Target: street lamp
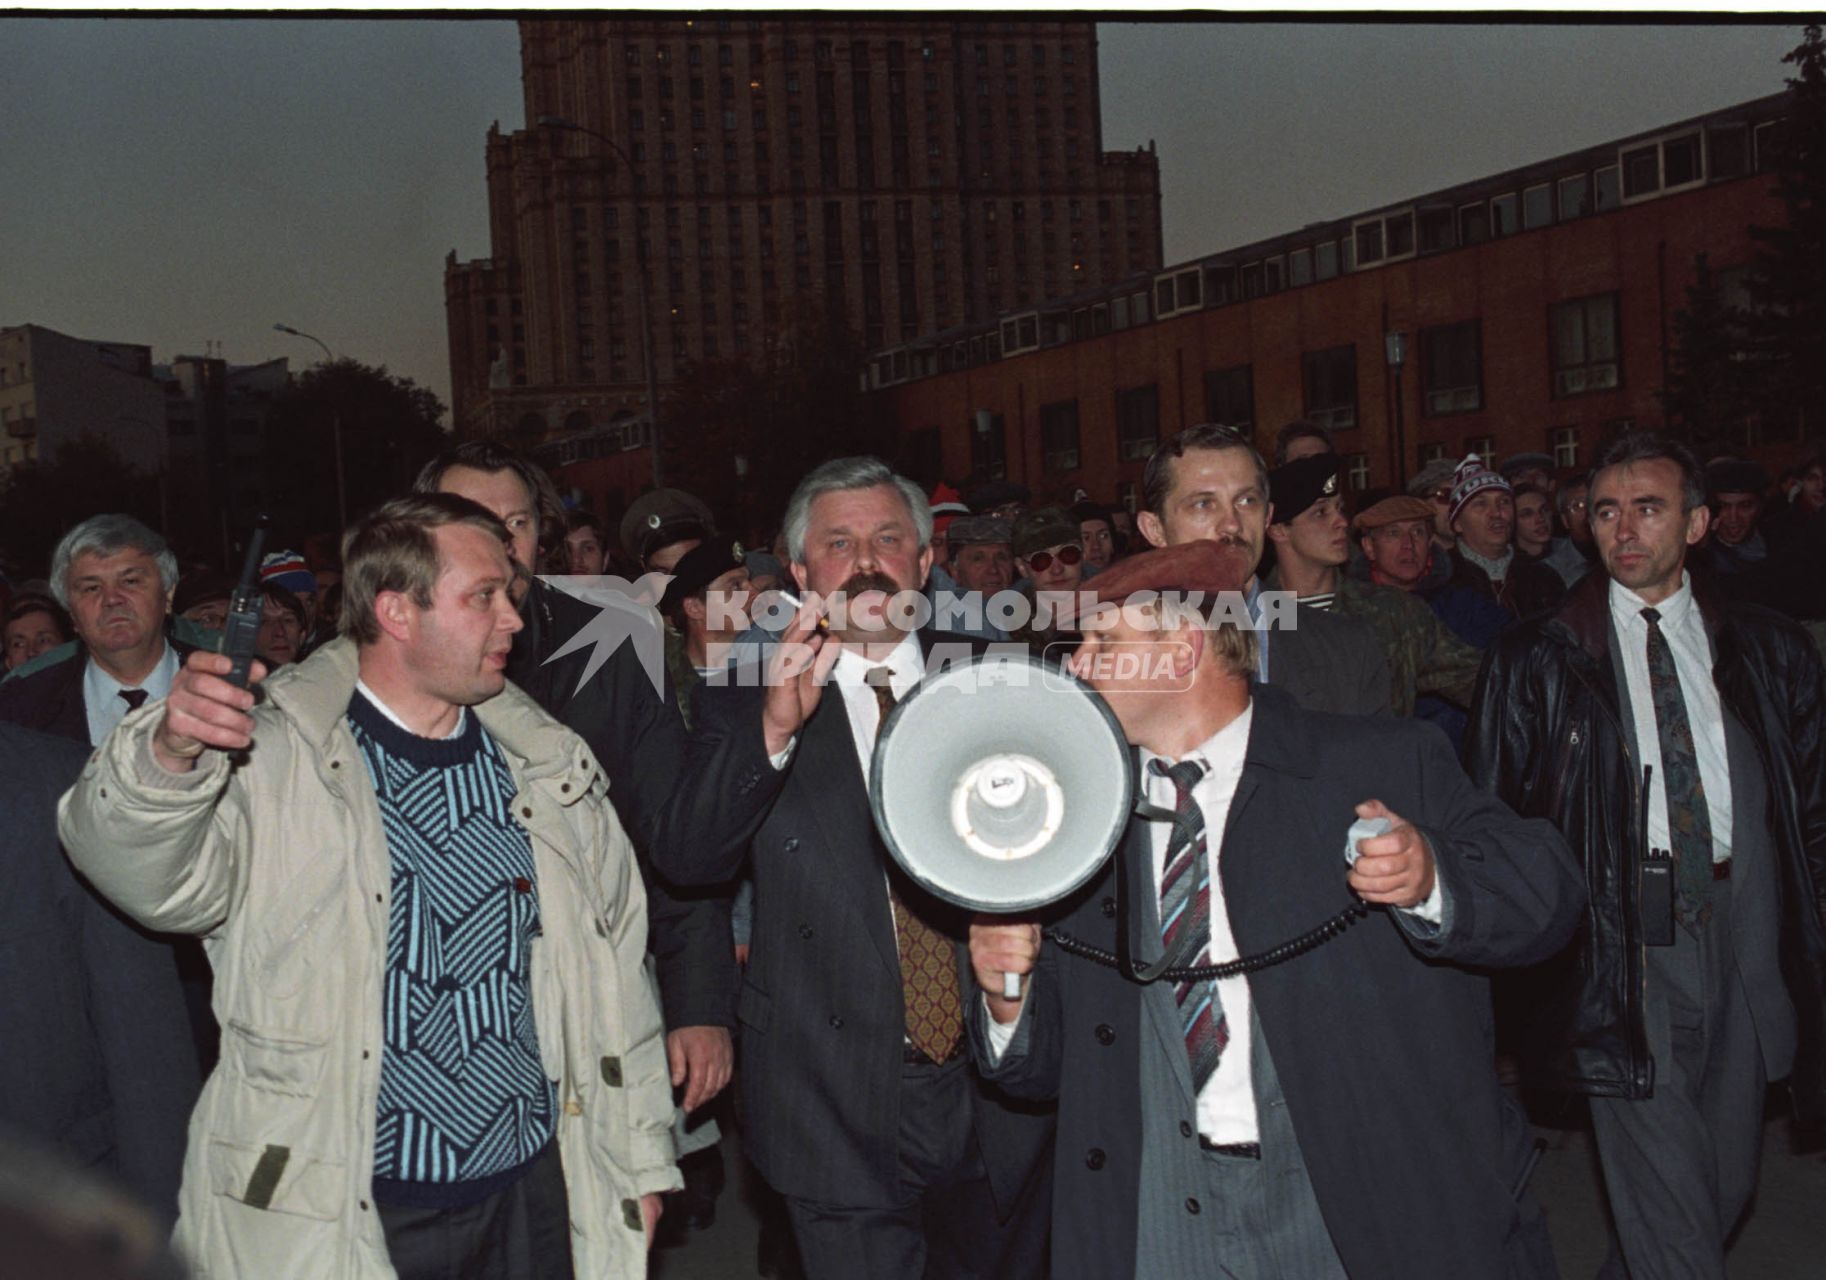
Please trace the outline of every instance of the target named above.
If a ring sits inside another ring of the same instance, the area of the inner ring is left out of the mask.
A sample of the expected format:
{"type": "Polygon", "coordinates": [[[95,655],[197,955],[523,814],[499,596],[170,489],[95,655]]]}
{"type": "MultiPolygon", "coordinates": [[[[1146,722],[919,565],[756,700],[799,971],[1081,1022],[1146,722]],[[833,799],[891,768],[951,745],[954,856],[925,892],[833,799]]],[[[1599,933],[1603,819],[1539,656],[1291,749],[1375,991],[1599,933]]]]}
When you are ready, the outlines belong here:
{"type": "MultiPolygon", "coordinates": [[[[333,448],[338,512],[338,535],[347,527],[346,501],[342,439],[339,413],[333,395],[327,387],[326,394],[332,419],[333,448]]],[[[324,365],[326,369],[336,359],[326,344],[316,336],[282,323],[276,323],[272,326],[276,331],[303,338],[316,343],[324,353],[324,365]]]]}
{"type": "Polygon", "coordinates": [[[1394,470],[1398,487],[1406,488],[1406,456],[1402,375],[1406,352],[1406,333],[1401,331],[1385,332],[1385,350],[1386,362],[1393,371],[1395,462],[1394,470]]]}
{"type": "MultiPolygon", "coordinates": [[[[637,233],[636,239],[637,269],[636,278],[638,312],[643,344],[643,370],[651,433],[652,463],[652,483],[656,489],[663,485],[662,440],[653,346],[653,331],[649,311],[648,284],[648,256],[637,233]]],[[[536,122],[539,127],[584,134],[603,143],[621,163],[631,180],[635,173],[633,162],[621,145],[610,136],[562,117],[547,114],[538,116],[536,122]]]]}

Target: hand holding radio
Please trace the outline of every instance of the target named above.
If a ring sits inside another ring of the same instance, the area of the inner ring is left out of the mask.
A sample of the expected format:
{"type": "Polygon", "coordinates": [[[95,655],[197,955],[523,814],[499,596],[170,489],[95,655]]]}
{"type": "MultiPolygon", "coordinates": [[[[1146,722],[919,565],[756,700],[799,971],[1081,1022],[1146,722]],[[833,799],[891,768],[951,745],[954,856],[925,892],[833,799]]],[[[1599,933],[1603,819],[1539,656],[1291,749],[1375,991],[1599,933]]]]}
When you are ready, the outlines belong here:
{"type": "Polygon", "coordinates": [[[1403,908],[1417,907],[1431,895],[1436,879],[1434,856],[1423,834],[1377,800],[1373,798],[1355,806],[1359,819],[1386,821],[1385,833],[1357,838],[1357,825],[1352,827],[1352,841],[1357,855],[1346,880],[1352,890],[1365,902],[1403,908]]]}
{"type": "MultiPolygon", "coordinates": [[[[235,663],[228,655],[199,650],[191,654],[175,679],[165,705],[164,717],[152,740],[154,757],[170,773],[188,773],[204,749],[243,750],[252,744],[253,719],[249,713],[257,701],[254,691],[232,682],[235,663]]],[[[254,658],[247,672],[249,685],[264,679],[266,666],[254,658]]]]}

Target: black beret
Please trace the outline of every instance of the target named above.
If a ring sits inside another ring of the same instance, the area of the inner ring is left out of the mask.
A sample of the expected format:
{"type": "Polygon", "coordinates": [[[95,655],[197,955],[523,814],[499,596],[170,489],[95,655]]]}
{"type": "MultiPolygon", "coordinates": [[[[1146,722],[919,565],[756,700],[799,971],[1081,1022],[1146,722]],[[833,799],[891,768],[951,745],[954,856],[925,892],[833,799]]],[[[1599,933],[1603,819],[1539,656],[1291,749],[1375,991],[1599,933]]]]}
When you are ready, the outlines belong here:
{"type": "Polygon", "coordinates": [[[744,552],[739,540],[715,538],[703,542],[684,554],[674,567],[672,579],[667,586],[660,604],[661,614],[670,615],[686,600],[707,589],[718,577],[745,565],[744,552]]]}
{"type": "Polygon", "coordinates": [[[1765,469],[1756,462],[1739,459],[1718,459],[1706,467],[1706,478],[1708,493],[1714,495],[1725,493],[1743,493],[1762,494],[1769,488],[1771,481],[1765,469]]]}
{"type": "Polygon", "coordinates": [[[1273,520],[1276,524],[1288,523],[1324,498],[1338,493],[1341,459],[1335,453],[1313,455],[1283,464],[1269,472],[1270,497],[1274,507],[1273,520]]]}

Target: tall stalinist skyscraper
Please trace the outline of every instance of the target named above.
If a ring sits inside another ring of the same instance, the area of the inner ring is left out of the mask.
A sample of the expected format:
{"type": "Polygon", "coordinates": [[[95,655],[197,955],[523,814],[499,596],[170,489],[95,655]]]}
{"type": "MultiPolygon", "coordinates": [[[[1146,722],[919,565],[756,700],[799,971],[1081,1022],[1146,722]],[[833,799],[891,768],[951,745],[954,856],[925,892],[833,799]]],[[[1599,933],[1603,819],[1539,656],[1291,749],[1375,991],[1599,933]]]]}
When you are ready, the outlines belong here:
{"type": "Polygon", "coordinates": [[[445,263],[454,424],[460,437],[502,433],[527,444],[636,428],[644,417],[644,333],[653,335],[653,372],[662,391],[690,361],[758,356],[773,337],[813,318],[841,318],[871,350],[1161,266],[1159,169],[1153,151],[1103,152],[1095,27],[1090,22],[952,21],[937,13],[892,20],[549,20],[521,22],[526,130],[490,130],[485,147],[492,242],[487,259],[445,263]],[[644,263],[647,322],[639,304],[644,263]]]}

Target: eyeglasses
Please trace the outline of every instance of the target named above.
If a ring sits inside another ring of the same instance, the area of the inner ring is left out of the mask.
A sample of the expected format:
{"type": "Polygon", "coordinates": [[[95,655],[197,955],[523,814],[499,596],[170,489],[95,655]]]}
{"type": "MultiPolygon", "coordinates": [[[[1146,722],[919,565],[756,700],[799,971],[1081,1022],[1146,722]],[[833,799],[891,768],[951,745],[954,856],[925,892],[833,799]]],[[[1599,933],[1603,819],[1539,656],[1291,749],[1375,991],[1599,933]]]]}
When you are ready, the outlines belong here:
{"type": "Polygon", "coordinates": [[[1055,559],[1061,564],[1068,567],[1079,564],[1083,557],[1083,551],[1079,545],[1066,545],[1056,553],[1045,551],[1036,552],[1026,560],[1031,572],[1036,574],[1046,572],[1053,564],[1055,559]]]}

